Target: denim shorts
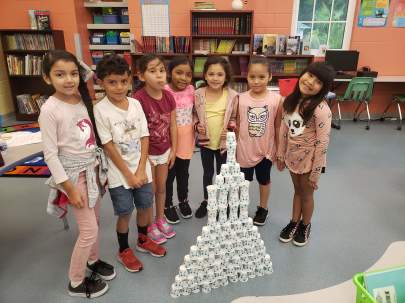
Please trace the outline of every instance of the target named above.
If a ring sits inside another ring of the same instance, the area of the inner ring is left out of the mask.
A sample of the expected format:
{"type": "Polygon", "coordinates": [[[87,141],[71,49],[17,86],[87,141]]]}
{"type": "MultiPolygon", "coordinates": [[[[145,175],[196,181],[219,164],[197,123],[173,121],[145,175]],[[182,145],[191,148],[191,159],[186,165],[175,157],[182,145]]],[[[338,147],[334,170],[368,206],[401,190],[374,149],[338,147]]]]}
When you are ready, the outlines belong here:
{"type": "Polygon", "coordinates": [[[138,209],[143,209],[152,207],[153,201],[153,194],[152,183],[148,183],[139,188],[132,188],[126,189],[125,187],[121,186],[109,189],[110,194],[112,201],[115,215],[118,216],[128,215],[132,213],[135,207],[138,209]]]}

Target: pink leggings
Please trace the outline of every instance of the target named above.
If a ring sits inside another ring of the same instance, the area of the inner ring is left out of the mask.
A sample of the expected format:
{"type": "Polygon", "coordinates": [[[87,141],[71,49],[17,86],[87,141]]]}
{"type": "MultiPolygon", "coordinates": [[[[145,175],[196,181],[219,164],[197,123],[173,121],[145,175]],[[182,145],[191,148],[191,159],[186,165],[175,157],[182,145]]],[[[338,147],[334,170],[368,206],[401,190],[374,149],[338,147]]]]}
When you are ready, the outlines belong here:
{"type": "Polygon", "coordinates": [[[72,210],[77,222],[79,233],[77,240],[72,253],[69,271],[69,280],[75,282],[80,282],[85,278],[86,266],[88,260],[96,261],[99,257],[99,244],[98,227],[99,219],[100,197],[98,200],[94,208],[89,208],[88,204],[87,185],[84,171],[79,176],[77,186],[82,196],[84,203],[84,207],[80,209],[73,207],[69,208],[72,210]]]}

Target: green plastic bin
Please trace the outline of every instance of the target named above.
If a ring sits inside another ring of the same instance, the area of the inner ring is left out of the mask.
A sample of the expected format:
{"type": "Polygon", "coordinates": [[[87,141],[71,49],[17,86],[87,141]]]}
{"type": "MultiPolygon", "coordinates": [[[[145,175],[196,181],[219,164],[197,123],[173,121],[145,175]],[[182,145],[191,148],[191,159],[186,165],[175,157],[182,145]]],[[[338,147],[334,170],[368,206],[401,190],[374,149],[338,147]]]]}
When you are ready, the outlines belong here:
{"type": "Polygon", "coordinates": [[[356,303],[377,303],[373,296],[369,294],[369,292],[365,289],[364,284],[364,273],[358,273],[353,277],[353,281],[356,287],[356,303]]]}

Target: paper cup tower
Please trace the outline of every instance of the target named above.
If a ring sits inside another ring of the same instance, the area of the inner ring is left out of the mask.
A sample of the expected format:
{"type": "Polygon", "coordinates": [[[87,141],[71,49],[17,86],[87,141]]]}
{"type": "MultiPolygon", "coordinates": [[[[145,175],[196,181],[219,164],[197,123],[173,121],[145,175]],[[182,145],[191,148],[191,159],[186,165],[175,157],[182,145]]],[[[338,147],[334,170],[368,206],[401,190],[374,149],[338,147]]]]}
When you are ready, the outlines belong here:
{"type": "Polygon", "coordinates": [[[202,234],[197,237],[196,244],[190,247],[190,253],[186,255],[173,284],[170,293],[172,297],[184,296],[200,292],[208,293],[213,289],[225,286],[230,282],[247,282],[249,278],[271,274],[273,270],[270,255],[266,253],[266,249],[257,228],[253,223],[252,219],[248,217],[249,193],[249,182],[245,180],[244,175],[240,170],[240,166],[236,161],[236,140],[234,132],[228,132],[226,140],[227,152],[227,163],[222,165],[220,174],[216,176],[214,184],[207,187],[208,195],[208,220],[207,225],[202,228],[202,234]]]}

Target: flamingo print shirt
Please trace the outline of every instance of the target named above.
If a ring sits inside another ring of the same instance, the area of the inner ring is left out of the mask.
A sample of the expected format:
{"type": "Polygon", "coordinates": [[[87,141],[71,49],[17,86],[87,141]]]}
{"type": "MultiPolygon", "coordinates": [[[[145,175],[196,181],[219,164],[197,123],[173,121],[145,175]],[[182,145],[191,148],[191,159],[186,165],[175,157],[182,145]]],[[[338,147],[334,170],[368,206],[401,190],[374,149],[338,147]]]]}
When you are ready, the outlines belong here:
{"type": "Polygon", "coordinates": [[[171,112],[176,109],[176,103],[174,98],[171,93],[166,90],[162,89],[162,99],[157,100],[148,95],[144,87],[134,94],[134,98],[138,100],[141,104],[147,120],[150,137],[149,138],[149,155],[162,155],[171,147],[170,126],[171,116],[171,112]]]}
{"type": "Polygon", "coordinates": [[[69,104],[51,96],[47,100],[41,108],[41,112],[39,118],[39,122],[41,130],[44,157],[47,164],[57,185],[69,179],[58,157],[61,154],[73,155],[83,158],[90,158],[94,156],[96,146],[94,130],[85,105],[81,102],[77,104],[69,104]]]}

